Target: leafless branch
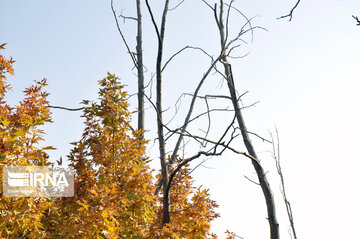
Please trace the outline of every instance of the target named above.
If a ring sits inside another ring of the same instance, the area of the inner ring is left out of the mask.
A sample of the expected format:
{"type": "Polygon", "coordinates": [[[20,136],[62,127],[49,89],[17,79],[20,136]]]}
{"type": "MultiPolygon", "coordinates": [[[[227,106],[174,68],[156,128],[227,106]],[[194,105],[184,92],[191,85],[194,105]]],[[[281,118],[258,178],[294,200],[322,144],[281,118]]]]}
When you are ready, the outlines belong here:
{"type": "Polygon", "coordinates": [[[214,145],[210,150],[209,148],[208,152],[212,151],[216,152],[216,150],[218,146],[222,146],[223,148],[223,150],[227,148],[228,148],[234,152],[237,153],[239,153],[228,145],[239,135],[234,135],[236,129],[232,132],[230,140],[228,142],[224,142],[223,140],[229,131],[231,129],[234,122],[234,118],[231,123],[227,128],[223,134],[219,139],[218,141],[214,141],[201,136],[195,135],[188,132],[180,133],[182,132],[176,132],[174,133],[181,134],[185,137],[188,137],[200,142],[200,140],[204,142],[209,143],[214,145]]]}
{"type": "Polygon", "coordinates": [[[119,15],[119,17],[123,18],[124,24],[125,22],[125,20],[132,20],[137,21],[138,19],[134,17],[130,17],[122,15],[119,15]]]}
{"type": "MultiPolygon", "coordinates": [[[[232,46],[228,51],[228,55],[230,55],[232,51],[236,49],[237,48],[241,47],[243,45],[239,44],[238,45],[232,46]]],[[[246,41],[245,43],[247,44],[246,41]]]]}
{"type": "Polygon", "coordinates": [[[170,57],[169,59],[164,65],[161,71],[163,72],[168,64],[169,64],[171,60],[179,54],[187,49],[190,49],[199,50],[209,57],[210,57],[212,61],[214,61],[212,56],[206,52],[206,51],[199,47],[187,46],[184,47],[170,57]]]}
{"type": "Polygon", "coordinates": [[[145,0],[147,7],[149,13],[154,27],[157,35],[158,39],[161,39],[160,33],[156,22],[154,16],[150,5],[148,1],[149,0],[145,0]]]}
{"type": "Polygon", "coordinates": [[[360,26],[360,21],[358,17],[359,16],[356,16],[352,15],[352,17],[356,20],[357,26],[360,26]]]}
{"type": "Polygon", "coordinates": [[[209,133],[211,125],[211,117],[209,103],[208,105],[208,101],[205,97],[206,108],[207,106],[207,110],[208,114],[207,112],[208,118],[208,125],[205,135],[205,137],[207,137],[209,133]]]}
{"type": "Polygon", "coordinates": [[[228,106],[227,108],[221,108],[211,109],[202,113],[201,113],[198,115],[194,117],[190,120],[189,119],[189,123],[190,123],[195,120],[199,118],[204,115],[207,115],[212,112],[222,112],[220,111],[224,112],[224,111],[228,112],[232,112],[235,110],[229,109],[228,110],[228,106]]]}
{"type": "Polygon", "coordinates": [[[236,37],[231,40],[226,44],[225,49],[227,49],[233,44],[238,41],[240,41],[244,42],[241,38],[243,35],[250,31],[253,32],[254,29],[259,29],[267,31],[267,29],[259,26],[255,26],[245,30],[241,29],[241,30],[236,37]]]}
{"type": "Polygon", "coordinates": [[[80,111],[85,109],[85,107],[75,108],[70,108],[58,106],[47,105],[48,108],[59,109],[70,111],[80,111]]]}
{"type": "Polygon", "coordinates": [[[289,17],[289,21],[293,20],[292,19],[294,10],[297,8],[301,0],[297,0],[297,1],[293,8],[290,10],[289,14],[281,16],[278,18],[276,19],[280,19],[289,17]]]}
{"type": "Polygon", "coordinates": [[[155,104],[151,99],[151,98],[146,95],[148,94],[144,94],[145,98],[147,99],[154,109],[158,117],[159,113],[159,112],[155,104]]]}
{"type": "Polygon", "coordinates": [[[224,95],[210,95],[200,96],[196,96],[192,94],[186,93],[184,93],[184,95],[188,95],[190,96],[199,98],[204,99],[215,99],[222,98],[231,100],[232,99],[228,96],[224,95]]]}
{"type": "Polygon", "coordinates": [[[215,10],[214,9],[206,0],[202,0],[202,2],[204,2],[211,10],[215,10]]]}
{"type": "Polygon", "coordinates": [[[238,56],[234,56],[228,55],[229,58],[236,59],[240,59],[244,58],[250,54],[250,52],[247,53],[243,55],[238,56]]]}
{"type": "Polygon", "coordinates": [[[173,181],[172,186],[176,184],[181,182],[184,178],[188,176],[192,173],[199,167],[201,166],[206,167],[202,165],[209,159],[210,159],[211,155],[209,158],[204,159],[193,168],[185,175],[175,181],[173,181]]]}
{"type": "Polygon", "coordinates": [[[172,182],[175,176],[180,170],[181,168],[195,159],[196,159],[202,156],[217,156],[221,155],[224,151],[226,149],[228,149],[234,152],[234,153],[243,155],[248,158],[252,160],[252,162],[260,166],[258,160],[245,152],[242,152],[235,149],[229,146],[229,143],[225,144],[224,142],[220,142],[220,141],[216,142],[199,136],[190,135],[186,134],[183,136],[186,136],[195,137],[206,141],[210,143],[214,144],[213,150],[211,151],[200,151],[195,155],[182,161],[174,170],[171,174],[169,178],[169,181],[166,193],[168,193],[171,187],[172,182]],[[217,153],[216,149],[218,146],[222,146],[223,148],[224,149],[217,153]]]}
{"type": "Polygon", "coordinates": [[[171,8],[169,8],[169,11],[175,10],[176,9],[186,1],[184,0],[183,0],[180,2],[175,6],[171,8]]]}
{"type": "MultiPolygon", "coordinates": [[[[232,5],[232,1],[230,4],[224,3],[224,5],[228,6],[228,10],[229,12],[231,8],[232,9],[239,13],[244,19],[245,17],[246,22],[242,27],[240,31],[244,31],[242,30],[247,26],[245,25],[249,25],[249,29],[251,29],[253,28],[251,24],[251,20],[256,17],[254,17],[250,19],[237,8],[232,5]]],[[[253,36],[254,38],[253,32],[252,30],[251,33],[251,41],[253,41],[253,36]]],[[[226,24],[226,28],[228,28],[228,24],[229,24],[227,20],[226,24]]],[[[225,42],[227,42],[227,38],[229,37],[226,37],[225,40],[225,42]]],[[[226,29],[226,32],[228,32],[228,29],[226,29]]],[[[229,16],[229,13],[228,14],[229,16]]]]}
{"type": "MultiPolygon", "coordinates": [[[[233,109],[229,109],[229,107],[223,108],[218,108],[210,109],[208,105],[206,111],[202,113],[201,113],[194,117],[189,120],[188,123],[189,124],[194,121],[207,114],[209,118],[210,113],[215,112],[234,112],[234,110],[233,109]]],[[[183,93],[178,99],[177,102],[180,101],[181,97],[188,95],[194,97],[207,100],[208,99],[218,99],[220,98],[232,100],[229,96],[221,95],[214,95],[196,96],[192,94],[187,93],[183,93]]],[[[180,127],[176,129],[168,132],[166,136],[166,141],[174,135],[174,134],[182,129],[182,127],[180,127]]],[[[253,104],[241,107],[240,109],[246,109],[255,106],[258,102],[253,103],[253,104]]],[[[254,133],[250,132],[249,133],[254,135],[258,137],[262,140],[265,141],[269,141],[264,138],[254,133]]],[[[238,100],[247,93],[249,92],[247,91],[245,92],[239,96],[238,100]]],[[[176,103],[176,110],[177,112],[178,107],[178,103],[176,103]]],[[[208,131],[204,131],[206,135],[206,133],[208,131]]],[[[176,113],[174,116],[175,117],[176,113]]]]}
{"type": "Polygon", "coordinates": [[[251,134],[259,138],[263,141],[268,143],[273,144],[273,141],[268,140],[263,137],[262,137],[255,133],[248,131],[246,132],[249,134],[251,134]]]}
{"type": "MultiPolygon", "coordinates": [[[[208,111],[204,111],[206,112],[201,113],[189,120],[188,124],[189,124],[194,121],[205,115],[208,115],[208,113],[217,112],[232,112],[235,110],[228,109],[228,107],[226,108],[219,108],[211,109],[208,111]]],[[[168,132],[169,136],[167,136],[166,140],[167,140],[172,137],[175,133],[176,132],[180,131],[182,127],[180,127],[172,131],[170,131],[168,132]]]]}
{"type": "Polygon", "coordinates": [[[125,23],[125,20],[131,20],[138,21],[138,19],[134,17],[125,16],[122,14],[123,8],[119,16],[119,17],[123,18],[123,22],[125,23]]]}
{"type": "Polygon", "coordinates": [[[260,186],[260,184],[252,180],[245,175],[243,176],[249,181],[259,186],[260,186]]]}
{"type": "Polygon", "coordinates": [[[111,8],[116,24],[118,31],[127,49],[128,53],[130,56],[133,62],[135,67],[138,68],[138,64],[136,59],[134,55],[131,51],[126,39],[120,27],[117,16],[116,17],[116,12],[113,5],[113,0],[111,0],[111,8]]]}
{"type": "Polygon", "coordinates": [[[235,0],[231,0],[230,5],[229,3],[228,8],[226,16],[226,22],[225,27],[226,25],[225,36],[225,41],[226,43],[228,38],[229,32],[229,21],[231,10],[232,5],[234,1],[235,0]]]}
{"type": "MultiPolygon", "coordinates": [[[[177,167],[170,176],[169,179],[168,189],[167,192],[169,191],[171,186],[171,182],[173,179],[175,175],[180,169],[180,168],[194,159],[198,158],[202,155],[209,156],[218,156],[222,154],[225,150],[225,149],[230,148],[230,143],[239,135],[234,135],[236,129],[232,132],[230,140],[227,143],[223,142],[223,140],[229,131],[233,126],[235,120],[235,116],[223,134],[217,142],[215,141],[210,140],[205,137],[198,136],[191,134],[188,132],[173,132],[176,133],[180,134],[183,136],[192,138],[199,142],[199,140],[203,141],[204,142],[214,144],[212,148],[207,151],[200,151],[197,155],[190,158],[191,160],[187,162],[185,160],[177,166],[177,167]],[[224,148],[219,152],[217,152],[217,148],[218,146],[222,146],[224,148]]],[[[203,145],[202,142],[201,145],[203,145]]]]}
{"type": "MultiPolygon", "coordinates": [[[[181,130],[183,132],[185,131],[188,124],[195,105],[196,97],[200,90],[203,84],[210,73],[218,61],[219,59],[218,57],[210,66],[207,71],[203,76],[198,85],[194,93],[195,98],[194,96],[192,99],[188,112],[181,130]]],[[[170,160],[170,165],[173,163],[175,158],[182,139],[182,135],[179,135],[179,137],[174,149],[173,153],[170,160]]]]}
{"type": "Polygon", "coordinates": [[[297,239],[294,223],[294,220],[292,211],[290,203],[288,200],[286,193],[284,179],[280,162],[280,149],[279,136],[277,128],[275,128],[276,132],[277,149],[276,147],[275,149],[275,143],[273,137],[274,136],[270,133],[273,143],[272,142],[273,150],[273,157],[275,161],[278,174],[280,178],[281,186],[280,185],[282,196],[283,196],[283,200],[285,204],[290,225],[294,239],[297,239]]]}

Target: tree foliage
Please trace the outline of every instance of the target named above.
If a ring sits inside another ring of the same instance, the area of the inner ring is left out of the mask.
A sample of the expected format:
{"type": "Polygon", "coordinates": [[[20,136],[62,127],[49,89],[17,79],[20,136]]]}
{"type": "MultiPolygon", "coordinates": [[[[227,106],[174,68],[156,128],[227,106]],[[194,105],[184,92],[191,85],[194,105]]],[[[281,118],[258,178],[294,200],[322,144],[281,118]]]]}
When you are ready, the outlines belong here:
{"type": "MultiPolygon", "coordinates": [[[[92,102],[83,100],[85,128],[80,140],[73,143],[73,147],[67,159],[75,170],[75,196],[70,198],[13,198],[0,196],[0,236],[8,238],[13,237],[40,238],[203,238],[210,237],[210,222],[219,215],[214,212],[217,205],[210,197],[208,190],[194,187],[188,165],[180,170],[173,184],[171,199],[172,221],[163,227],[161,196],[153,194],[156,188],[155,180],[161,176],[159,172],[155,178],[149,164],[150,160],[145,153],[146,142],[142,137],[142,132],[131,128],[131,113],[128,109],[127,94],[116,75],[108,74],[106,78],[99,81],[99,101],[92,102]]],[[[0,102],[0,146],[1,168],[5,165],[50,165],[49,157],[45,151],[53,147],[40,147],[39,143],[43,140],[44,133],[39,127],[51,121],[47,98],[48,94],[44,89],[47,83],[45,79],[26,89],[24,99],[15,107],[9,106],[4,99],[6,92],[11,88],[7,81],[7,75],[13,75],[12,60],[0,55],[0,87],[1,91],[0,102]]]]}
{"type": "MultiPolygon", "coordinates": [[[[12,66],[14,62],[12,58],[7,59],[2,55],[0,55],[0,155],[0,181],[2,186],[3,174],[3,165],[26,166],[34,165],[41,166],[49,165],[48,154],[44,151],[53,147],[40,147],[39,144],[43,140],[44,132],[39,128],[44,124],[51,121],[51,115],[50,110],[46,107],[48,94],[44,90],[46,83],[45,79],[38,82],[24,91],[25,97],[17,106],[13,107],[7,104],[4,98],[6,93],[12,88],[7,82],[7,76],[15,74],[12,66]]],[[[6,238],[22,237],[37,238],[41,238],[46,236],[45,226],[42,221],[46,212],[51,206],[50,200],[43,198],[14,198],[2,196],[2,187],[0,189],[0,235],[6,238]]],[[[4,49],[5,43],[0,48],[4,49]]]]}

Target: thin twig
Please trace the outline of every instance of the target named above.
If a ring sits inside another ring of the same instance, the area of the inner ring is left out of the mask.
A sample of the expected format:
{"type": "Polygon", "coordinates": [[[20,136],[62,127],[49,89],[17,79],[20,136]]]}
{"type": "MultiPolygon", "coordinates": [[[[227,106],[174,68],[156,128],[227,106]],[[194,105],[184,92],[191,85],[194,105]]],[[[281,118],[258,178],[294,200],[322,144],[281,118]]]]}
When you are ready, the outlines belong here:
{"type": "Polygon", "coordinates": [[[80,111],[85,109],[85,107],[75,108],[70,108],[58,106],[47,105],[48,108],[60,109],[70,111],[80,111]]]}
{"type": "Polygon", "coordinates": [[[277,141],[277,148],[276,150],[275,145],[273,137],[271,133],[270,133],[273,143],[272,142],[273,148],[273,157],[276,163],[276,166],[278,174],[280,178],[281,184],[280,189],[281,187],[281,191],[286,208],[290,225],[294,239],[297,239],[295,228],[293,215],[291,206],[286,194],[284,179],[280,162],[280,149],[279,136],[277,128],[275,126],[277,141]]]}
{"type": "Polygon", "coordinates": [[[292,19],[294,10],[297,8],[301,0],[298,0],[292,9],[291,9],[289,14],[282,16],[281,16],[276,19],[280,19],[289,17],[289,21],[293,20],[292,19]]]}
{"type": "Polygon", "coordinates": [[[161,71],[162,73],[166,67],[174,57],[175,57],[182,52],[187,49],[190,49],[199,50],[209,57],[210,57],[213,62],[213,57],[204,50],[203,49],[199,47],[190,46],[186,46],[184,47],[170,57],[169,59],[164,65],[161,71]]]}
{"type": "Polygon", "coordinates": [[[130,56],[133,62],[135,67],[138,68],[138,64],[136,58],[135,58],[133,53],[132,53],[125,37],[123,34],[118,21],[116,14],[116,12],[113,5],[113,0],[111,0],[111,9],[113,13],[113,14],[116,24],[118,31],[127,49],[128,53],[130,56]]]}
{"type": "Polygon", "coordinates": [[[356,20],[357,24],[357,26],[360,26],[360,21],[358,17],[359,16],[356,16],[352,15],[352,17],[356,20]]]}
{"type": "Polygon", "coordinates": [[[169,8],[169,11],[175,10],[177,8],[186,1],[184,0],[182,0],[182,1],[172,8],[169,8]]]}
{"type": "Polygon", "coordinates": [[[249,181],[259,186],[260,186],[260,184],[252,180],[245,175],[243,176],[249,181]]]}

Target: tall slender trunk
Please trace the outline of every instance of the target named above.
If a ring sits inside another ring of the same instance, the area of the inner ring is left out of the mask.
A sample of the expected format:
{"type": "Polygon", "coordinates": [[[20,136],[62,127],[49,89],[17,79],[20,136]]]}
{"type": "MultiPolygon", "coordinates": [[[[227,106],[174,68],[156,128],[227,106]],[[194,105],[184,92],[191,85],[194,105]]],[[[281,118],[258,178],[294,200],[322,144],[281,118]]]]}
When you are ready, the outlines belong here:
{"type": "Polygon", "coordinates": [[[165,32],[166,17],[168,12],[169,0],[166,0],[164,10],[162,15],[162,19],[160,33],[160,37],[158,43],[159,44],[157,62],[156,68],[157,76],[157,99],[156,103],[158,114],[158,127],[159,147],[161,162],[162,171],[163,191],[163,225],[170,222],[170,195],[166,191],[168,184],[168,169],[166,160],[165,147],[165,142],[163,130],[162,109],[162,96],[161,98],[162,90],[162,67],[163,47],[163,43],[165,32]]]}
{"type": "MultiPolygon", "coordinates": [[[[137,60],[138,68],[137,66],[138,78],[138,130],[144,131],[143,130],[145,129],[144,122],[144,80],[143,59],[142,38],[142,21],[141,6],[141,2],[140,0],[136,0],[137,10],[137,38],[136,36],[137,43],[136,48],[137,56],[137,60]]],[[[144,137],[143,131],[141,134],[141,139],[145,138],[144,137]]]]}
{"type": "Polygon", "coordinates": [[[148,10],[151,16],[151,19],[157,34],[158,40],[158,48],[156,66],[156,99],[157,121],[157,128],[159,144],[159,151],[160,157],[162,178],[163,190],[163,217],[162,224],[164,225],[170,222],[170,195],[166,192],[168,185],[169,176],[165,150],[164,128],[162,116],[162,68],[163,48],[163,44],[165,33],[166,18],[169,10],[169,4],[170,0],[166,0],[163,11],[161,24],[160,31],[159,30],[154,17],[150,6],[148,0],[145,0],[148,10]]]}
{"type": "Polygon", "coordinates": [[[227,82],[228,87],[235,112],[235,115],[242,135],[243,141],[248,152],[251,156],[258,160],[256,164],[253,160],[252,162],[257,175],[266,203],[267,209],[268,219],[270,230],[270,239],[280,239],[279,230],[279,225],[277,221],[276,214],[274,199],[272,192],[265,173],[261,165],[260,164],[254,148],[249,136],[247,130],[240,106],[239,105],[234,82],[234,78],[232,70],[231,65],[228,61],[226,51],[226,44],[224,28],[223,13],[223,0],[220,0],[220,15],[217,21],[219,29],[222,52],[221,53],[221,61],[223,65],[227,82]]]}
{"type": "MultiPolygon", "coordinates": [[[[272,192],[265,173],[261,165],[253,162],[253,165],[257,174],[259,182],[263,192],[265,199],[267,207],[268,218],[270,229],[270,239],[276,239],[280,238],[279,231],[279,225],[277,221],[276,214],[274,199],[272,192]]],[[[225,74],[227,78],[228,82],[228,86],[232,100],[233,105],[242,136],[243,137],[243,141],[249,154],[250,155],[255,158],[258,159],[254,148],[247,131],[245,123],[237,98],[234,84],[232,71],[231,66],[227,61],[226,57],[224,57],[224,64],[225,74]]]]}

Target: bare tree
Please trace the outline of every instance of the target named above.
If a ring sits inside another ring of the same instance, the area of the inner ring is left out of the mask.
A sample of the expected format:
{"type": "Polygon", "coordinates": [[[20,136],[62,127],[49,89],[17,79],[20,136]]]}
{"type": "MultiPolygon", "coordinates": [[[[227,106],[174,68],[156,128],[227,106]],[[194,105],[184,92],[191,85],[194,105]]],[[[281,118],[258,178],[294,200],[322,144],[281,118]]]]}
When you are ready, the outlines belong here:
{"type": "Polygon", "coordinates": [[[168,186],[168,168],[166,160],[165,148],[164,129],[162,114],[162,67],[163,51],[165,32],[166,20],[167,14],[169,10],[169,0],[165,0],[164,9],[162,15],[161,25],[159,30],[158,26],[155,20],[150,6],[148,0],[146,0],[146,5],[151,17],[152,22],[154,26],[158,40],[158,47],[156,65],[156,101],[157,123],[157,129],[159,144],[159,148],[161,167],[162,178],[163,190],[163,224],[170,222],[169,197],[169,193],[166,193],[166,189],[168,186]]]}
{"type": "MultiPolygon", "coordinates": [[[[158,192],[162,186],[163,200],[163,225],[170,222],[170,197],[171,187],[177,174],[183,166],[190,162],[203,156],[220,156],[226,149],[236,154],[242,155],[251,160],[256,173],[266,202],[268,218],[270,230],[270,239],[279,239],[279,225],[277,221],[275,204],[272,192],[264,170],[257,155],[254,147],[249,136],[250,133],[265,140],[258,135],[247,130],[245,122],[239,102],[242,95],[238,94],[235,86],[235,82],[231,64],[227,58],[237,58],[230,55],[239,45],[238,43],[243,35],[252,31],[257,28],[262,29],[261,27],[254,27],[250,24],[251,19],[247,19],[238,9],[233,6],[234,0],[228,4],[221,0],[220,1],[219,9],[216,3],[213,7],[204,0],[202,0],[206,5],[212,9],[219,33],[221,50],[217,57],[212,57],[209,53],[198,47],[187,46],[183,48],[170,57],[168,61],[163,64],[164,43],[167,15],[170,9],[169,6],[170,0],[165,0],[160,25],[156,22],[154,14],[148,0],[144,0],[154,29],[157,37],[158,43],[156,62],[156,103],[154,104],[144,91],[144,80],[142,62],[142,24],[140,0],[137,0],[137,19],[138,26],[137,47],[137,57],[131,52],[119,26],[115,12],[112,3],[112,8],[119,32],[135,66],[138,68],[138,97],[139,115],[138,128],[143,128],[143,113],[140,117],[141,101],[143,105],[144,96],[152,105],[156,113],[157,119],[157,139],[159,143],[159,154],[161,166],[161,179],[158,185],[158,192]],[[189,94],[192,98],[182,126],[172,130],[168,125],[163,122],[162,93],[163,72],[172,59],[187,49],[199,50],[211,59],[211,63],[195,89],[194,93],[189,94]],[[216,140],[207,138],[210,128],[210,114],[217,111],[230,111],[234,112],[234,118],[223,132],[220,138],[216,140]],[[226,80],[229,92],[229,96],[221,95],[211,95],[199,96],[200,90],[208,76],[214,71],[219,74],[226,80]],[[170,174],[170,168],[171,168],[185,138],[198,142],[202,149],[192,156],[184,159],[174,167],[170,174]],[[231,11],[236,11],[246,18],[246,22],[240,30],[235,38],[229,39],[229,16],[231,11]],[[208,128],[203,137],[188,131],[188,125],[195,120],[203,116],[207,116],[209,120],[208,128]],[[217,99],[221,98],[230,100],[233,109],[211,109],[207,103],[210,98],[217,99]],[[206,111],[192,118],[196,99],[205,100],[207,107],[206,111]],[[168,161],[167,162],[168,154],[165,149],[166,141],[174,135],[178,135],[177,139],[168,161]],[[238,150],[230,144],[240,135],[246,148],[247,152],[243,152],[238,150]],[[217,69],[219,62],[223,67],[223,72],[217,69]],[[239,135],[236,131],[240,131],[239,135]],[[225,7],[227,10],[225,14],[225,7]]],[[[182,1],[172,9],[175,9],[185,1],[182,1]]]]}
{"type": "MultiPolygon", "coordinates": [[[[250,156],[257,160],[252,162],[258,177],[259,183],[262,189],[265,199],[267,207],[268,218],[270,229],[270,238],[275,239],[279,238],[279,225],[277,221],[276,214],[275,204],[273,195],[265,173],[259,161],[253,145],[249,136],[239,103],[235,85],[234,76],[231,65],[228,59],[229,54],[238,40],[240,40],[241,36],[248,31],[251,31],[255,28],[251,26],[248,30],[241,29],[238,35],[234,39],[230,40],[228,38],[228,31],[229,27],[228,24],[229,12],[233,6],[232,7],[233,0],[228,5],[228,14],[226,17],[226,22],[224,25],[224,1],[220,0],[219,12],[216,3],[214,8],[207,4],[213,11],[216,23],[219,31],[221,48],[221,58],[220,60],[224,68],[224,76],[226,80],[230,94],[231,99],[235,112],[236,117],[246,149],[250,156]]],[[[249,21],[245,24],[247,25],[249,21]]]]}
{"type": "Polygon", "coordinates": [[[118,16],[124,19],[136,20],[137,24],[136,49],[136,55],[132,52],[119,24],[118,17],[115,10],[113,0],[111,0],[111,7],[116,24],[119,33],[125,46],[126,46],[128,53],[133,63],[137,70],[138,86],[138,94],[137,92],[138,98],[138,128],[141,132],[141,140],[144,136],[144,132],[145,128],[144,123],[145,123],[144,118],[145,114],[144,101],[144,75],[143,52],[143,45],[142,23],[141,0],[136,0],[137,17],[132,17],[120,15],[118,16]]]}
{"type": "MultiPolygon", "coordinates": [[[[144,121],[144,111],[145,113],[144,104],[144,74],[143,57],[142,36],[142,21],[141,4],[140,0],[136,0],[137,10],[137,38],[136,36],[137,41],[136,50],[137,54],[137,58],[138,68],[137,66],[138,74],[138,130],[145,130],[144,121]]],[[[141,138],[143,138],[143,131],[141,134],[141,138]]]]}

